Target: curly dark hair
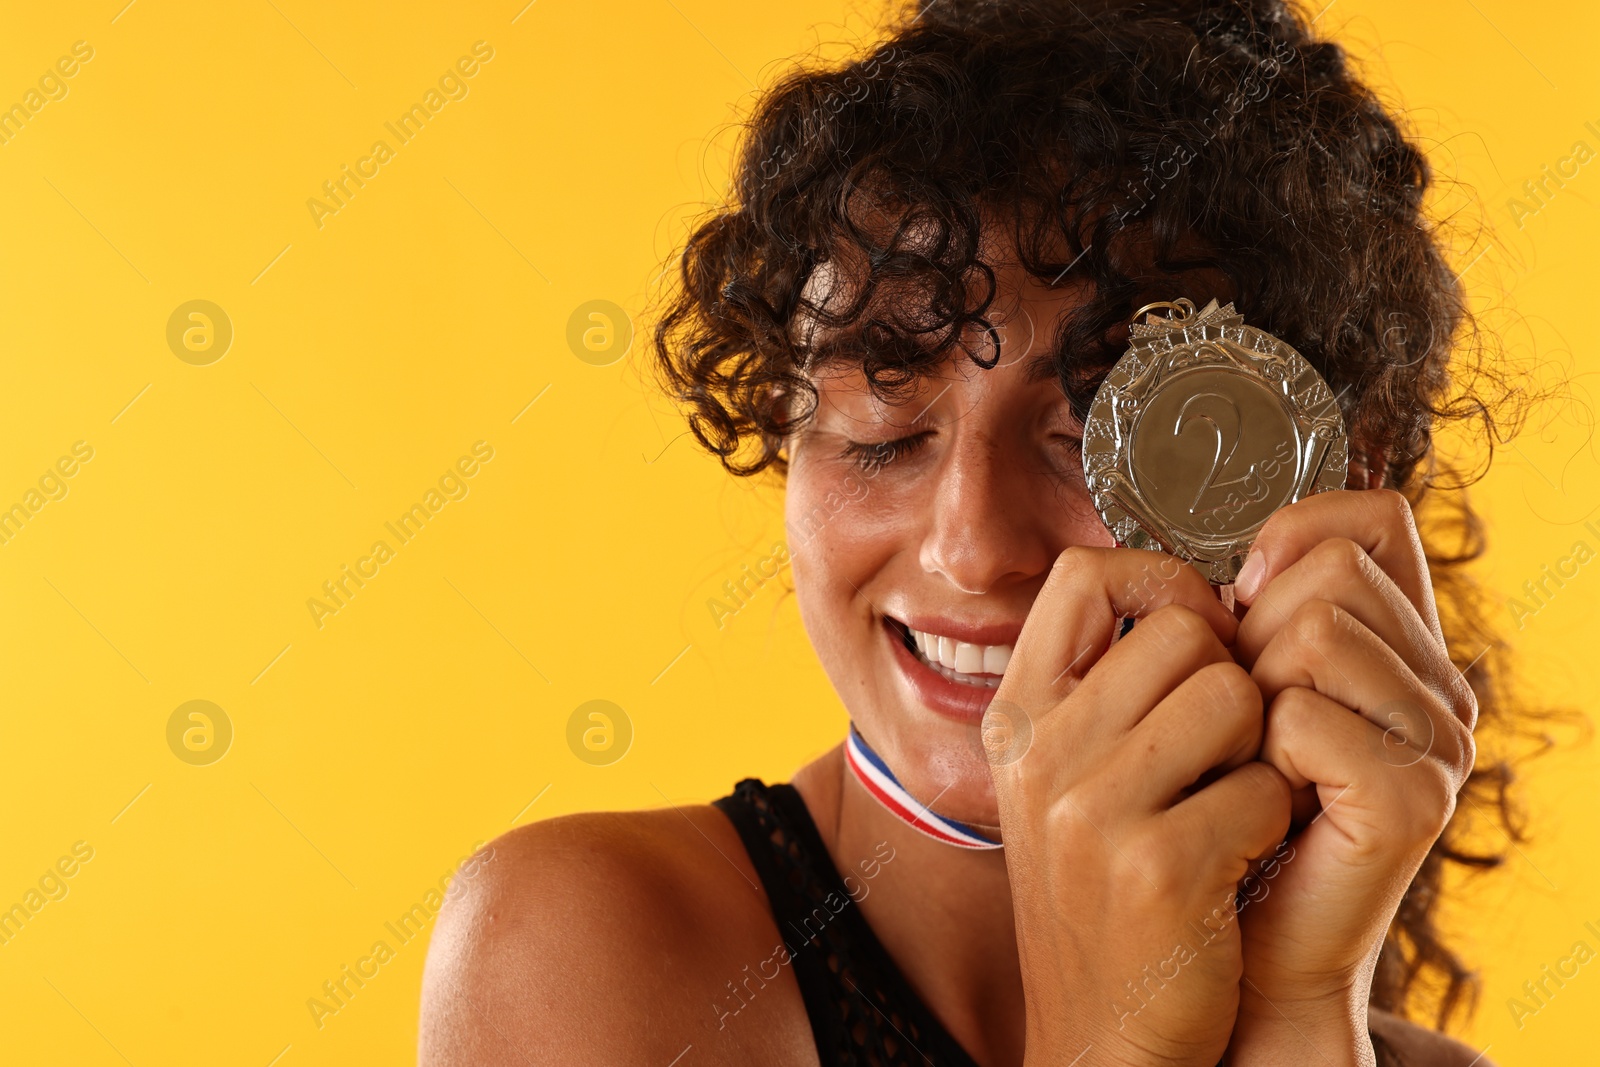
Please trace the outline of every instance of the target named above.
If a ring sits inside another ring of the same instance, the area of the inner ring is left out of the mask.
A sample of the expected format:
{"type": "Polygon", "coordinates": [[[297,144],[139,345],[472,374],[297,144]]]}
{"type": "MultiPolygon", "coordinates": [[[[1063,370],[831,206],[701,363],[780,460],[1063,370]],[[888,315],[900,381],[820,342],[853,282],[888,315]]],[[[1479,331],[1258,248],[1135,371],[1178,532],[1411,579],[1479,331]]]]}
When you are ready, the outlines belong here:
{"type": "Polygon", "coordinates": [[[896,15],[882,39],[843,64],[801,66],[764,93],[745,131],[729,201],[696,225],[669,280],[654,338],[654,366],[664,388],[686,408],[693,435],[733,473],[787,472],[786,440],[812,413],[817,397],[806,376],[828,362],[860,367],[874,391],[887,398],[939,367],[957,346],[982,366],[994,365],[993,348],[967,342],[988,332],[996,273],[980,256],[980,233],[1001,227],[1025,270],[1048,285],[1084,285],[1089,295],[1050,340],[1061,383],[1080,419],[1122,347],[1134,307],[1154,299],[1233,300],[1247,321],[1284,339],[1312,362],[1339,399],[1356,455],[1385,456],[1381,482],[1406,494],[1422,533],[1452,657],[1479,698],[1479,756],[1450,823],[1417,874],[1388,933],[1373,984],[1372,1005],[1407,1016],[1425,994],[1441,1029],[1476,1005],[1477,976],[1446,943],[1436,908],[1449,864],[1484,870],[1504,862],[1505,850],[1478,849],[1472,823],[1491,822],[1510,843],[1524,840],[1523,820],[1510,794],[1518,717],[1506,699],[1505,648],[1488,624],[1485,598],[1463,568],[1485,550],[1481,523],[1464,495],[1471,477],[1439,460],[1433,436],[1444,422],[1477,428],[1491,451],[1516,419],[1504,370],[1473,318],[1447,255],[1446,233],[1424,210],[1433,175],[1420,147],[1354,73],[1340,45],[1316,37],[1308,15],[1280,0],[927,0],[896,15]],[[815,268],[834,261],[864,276],[844,306],[820,306],[803,292],[815,268]],[[834,328],[849,341],[811,346],[795,334],[797,315],[834,328]]]}

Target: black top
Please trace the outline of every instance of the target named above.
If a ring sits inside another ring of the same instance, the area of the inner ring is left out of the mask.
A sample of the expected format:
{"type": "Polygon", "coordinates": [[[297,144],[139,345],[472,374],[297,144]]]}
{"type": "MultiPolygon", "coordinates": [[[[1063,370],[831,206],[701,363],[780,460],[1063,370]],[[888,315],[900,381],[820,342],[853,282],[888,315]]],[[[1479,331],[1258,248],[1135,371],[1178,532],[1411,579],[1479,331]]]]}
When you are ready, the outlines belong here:
{"type": "MultiPolygon", "coordinates": [[[[977,1067],[976,1063],[924,1005],[872,931],[835,866],[800,795],[790,784],[765,785],[756,778],[740,781],[731,795],[713,802],[733,821],[763,885],[805,1003],[820,1062],[826,1067],[977,1067]]],[[[851,878],[859,894],[864,883],[858,876],[851,878]]]]}
{"type": "MultiPolygon", "coordinates": [[[[804,1001],[821,1065],[831,1067],[978,1067],[974,1060],[921,1001],[871,929],[834,864],[799,793],[789,784],[766,785],[754,778],[739,781],[732,794],[713,802],[735,826],[764,888],[804,1001]]],[[[1374,1036],[1379,1064],[1400,1063],[1374,1036]]],[[[859,893],[864,882],[859,875],[853,879],[859,893]]]]}

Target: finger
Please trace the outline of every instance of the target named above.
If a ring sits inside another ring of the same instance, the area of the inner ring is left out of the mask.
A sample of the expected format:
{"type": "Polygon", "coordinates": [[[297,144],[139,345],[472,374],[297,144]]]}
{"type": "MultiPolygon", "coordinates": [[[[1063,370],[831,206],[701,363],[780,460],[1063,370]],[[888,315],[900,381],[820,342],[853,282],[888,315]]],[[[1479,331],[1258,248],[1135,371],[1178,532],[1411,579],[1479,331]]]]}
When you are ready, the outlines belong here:
{"type": "Polygon", "coordinates": [[[1414,674],[1471,726],[1476,715],[1476,697],[1437,636],[1428,628],[1414,606],[1390,576],[1378,567],[1359,544],[1344,537],[1331,537],[1319,543],[1281,572],[1260,592],[1242,620],[1234,644],[1234,653],[1245,666],[1252,666],[1264,648],[1294,613],[1310,600],[1327,599],[1352,615],[1397,653],[1414,674]]]}
{"type": "Polygon", "coordinates": [[[1059,555],[1028,615],[996,697],[1032,710],[1053,707],[1069,694],[1109,649],[1123,617],[1145,618],[1166,605],[1179,604],[1204,617],[1224,644],[1232,644],[1238,623],[1197,570],[1170,555],[1138,549],[1073,546],[1059,555]]]}
{"type": "Polygon", "coordinates": [[[1136,783],[1149,811],[1165,810],[1206,774],[1219,770],[1223,775],[1257,759],[1264,729],[1263,700],[1259,688],[1244,669],[1230,660],[1209,665],[1193,673],[1159,703],[1135,726],[1130,743],[1118,751],[1127,762],[1124,772],[1128,781],[1136,783]]]}
{"type": "Polygon", "coordinates": [[[1235,586],[1235,597],[1249,605],[1272,578],[1287,569],[1319,543],[1333,536],[1354,540],[1391,579],[1414,606],[1427,628],[1443,641],[1426,561],[1408,500],[1391,489],[1336,490],[1319,493],[1274,511],[1257,535],[1235,586]]]}
{"type": "Polygon", "coordinates": [[[1340,810],[1334,822],[1349,830],[1353,825],[1386,839],[1431,843],[1438,836],[1454,807],[1454,797],[1459,786],[1437,761],[1423,759],[1413,763],[1388,763],[1374,758],[1373,753],[1383,750],[1384,730],[1321,693],[1295,686],[1283,691],[1269,703],[1261,758],[1279,771],[1293,789],[1315,785],[1323,809],[1313,822],[1340,810]]]}
{"type": "MultiPolygon", "coordinates": [[[[1280,692],[1296,687],[1313,690],[1357,714],[1384,734],[1388,748],[1407,750],[1396,761],[1417,762],[1430,756],[1448,765],[1462,779],[1471,764],[1471,734],[1462,721],[1410,670],[1399,655],[1356,618],[1327,600],[1308,600],[1292,614],[1256,660],[1250,672],[1269,706],[1280,692]]],[[[1384,746],[1373,747],[1372,756],[1384,759],[1384,746]]]]}
{"type": "MultiPolygon", "coordinates": [[[[1189,679],[1209,667],[1232,666],[1254,690],[1246,672],[1239,668],[1207,619],[1183,605],[1172,604],[1157,610],[1117,643],[1100,659],[1073,694],[1073,703],[1084,710],[1086,722],[1074,723],[1072,743],[1088,743],[1088,736],[1120,739],[1189,679]]],[[[1054,728],[1047,720],[1045,729],[1054,728]]]]}
{"type": "Polygon", "coordinates": [[[1176,840],[1187,842],[1196,865],[1224,856],[1227,861],[1225,875],[1233,883],[1244,877],[1255,859],[1274,849],[1286,837],[1290,824],[1290,784],[1276,768],[1262,761],[1250,761],[1187,798],[1157,817],[1174,826],[1176,840]]]}

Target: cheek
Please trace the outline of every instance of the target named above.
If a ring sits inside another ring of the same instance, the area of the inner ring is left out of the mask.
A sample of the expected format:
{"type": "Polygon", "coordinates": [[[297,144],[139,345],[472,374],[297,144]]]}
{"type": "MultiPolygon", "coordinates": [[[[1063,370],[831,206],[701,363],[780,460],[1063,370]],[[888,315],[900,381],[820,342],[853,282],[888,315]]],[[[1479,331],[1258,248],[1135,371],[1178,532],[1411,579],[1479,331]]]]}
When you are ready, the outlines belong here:
{"type": "Polygon", "coordinates": [[[872,485],[848,475],[842,478],[809,471],[792,471],[785,498],[785,526],[798,594],[804,599],[805,591],[825,584],[849,588],[847,581],[860,587],[879,566],[886,551],[892,551],[893,527],[882,513],[884,495],[873,491],[872,485]]]}
{"type": "Polygon", "coordinates": [[[830,565],[853,571],[863,555],[870,556],[884,543],[893,540],[909,520],[905,513],[913,508],[892,471],[864,472],[855,463],[829,455],[823,446],[803,450],[792,457],[785,488],[785,527],[792,555],[802,556],[808,553],[826,558],[830,565]]]}
{"type": "Polygon", "coordinates": [[[1115,547],[1115,539],[1095,508],[1092,495],[1082,477],[1081,462],[1075,462],[1071,469],[1060,471],[1052,489],[1054,509],[1049,521],[1060,533],[1067,544],[1095,547],[1115,547]]]}
{"type": "Polygon", "coordinates": [[[785,494],[785,522],[796,600],[810,640],[825,662],[849,657],[864,647],[865,628],[874,624],[874,611],[868,599],[876,582],[905,550],[915,559],[916,513],[902,493],[892,492],[886,476],[871,480],[843,465],[797,463],[791,467],[785,494]]]}
{"type": "Polygon", "coordinates": [[[1073,543],[1096,547],[1110,548],[1117,546],[1115,538],[1098,513],[1087,490],[1079,487],[1069,509],[1070,526],[1073,543]]]}

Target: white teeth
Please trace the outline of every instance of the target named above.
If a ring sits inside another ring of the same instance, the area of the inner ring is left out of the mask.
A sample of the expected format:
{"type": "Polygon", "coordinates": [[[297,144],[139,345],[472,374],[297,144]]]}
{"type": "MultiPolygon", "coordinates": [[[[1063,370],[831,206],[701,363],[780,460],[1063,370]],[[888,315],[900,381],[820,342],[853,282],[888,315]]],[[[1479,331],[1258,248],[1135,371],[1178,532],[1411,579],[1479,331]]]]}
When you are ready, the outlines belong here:
{"type": "Polygon", "coordinates": [[[922,660],[942,675],[953,680],[992,688],[998,685],[999,678],[1004,672],[1013,652],[1011,645],[983,645],[957,641],[945,636],[908,628],[922,660]]]}
{"type": "Polygon", "coordinates": [[[945,667],[941,664],[934,662],[927,662],[926,666],[947,679],[960,684],[981,688],[996,689],[1002,679],[998,676],[983,674],[964,674],[945,667]]]}

